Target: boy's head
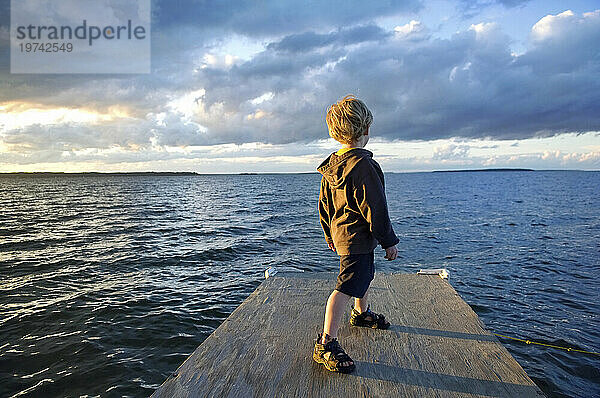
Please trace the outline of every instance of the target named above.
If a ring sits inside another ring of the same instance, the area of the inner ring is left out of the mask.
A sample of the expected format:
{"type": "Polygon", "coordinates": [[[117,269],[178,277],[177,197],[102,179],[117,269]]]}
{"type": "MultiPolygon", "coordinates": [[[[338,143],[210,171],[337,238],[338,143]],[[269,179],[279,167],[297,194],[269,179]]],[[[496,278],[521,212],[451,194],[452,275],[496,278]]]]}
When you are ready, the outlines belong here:
{"type": "Polygon", "coordinates": [[[342,144],[352,144],[360,141],[373,120],[372,114],[365,104],[353,95],[346,95],[343,99],[329,107],[327,113],[326,120],[330,136],[342,144]]]}

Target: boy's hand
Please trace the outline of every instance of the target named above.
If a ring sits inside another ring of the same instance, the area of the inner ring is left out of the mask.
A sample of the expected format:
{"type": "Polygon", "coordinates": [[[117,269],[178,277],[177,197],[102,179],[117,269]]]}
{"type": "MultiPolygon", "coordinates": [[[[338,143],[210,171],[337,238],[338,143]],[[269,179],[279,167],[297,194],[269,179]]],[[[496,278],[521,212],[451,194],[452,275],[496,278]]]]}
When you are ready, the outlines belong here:
{"type": "Polygon", "coordinates": [[[329,243],[328,245],[331,250],[335,252],[335,250],[336,252],[335,247],[333,243],[329,243]]]}
{"type": "Polygon", "coordinates": [[[385,249],[386,253],[384,258],[388,260],[389,261],[396,259],[397,257],[398,252],[396,247],[395,245],[385,249]]]}

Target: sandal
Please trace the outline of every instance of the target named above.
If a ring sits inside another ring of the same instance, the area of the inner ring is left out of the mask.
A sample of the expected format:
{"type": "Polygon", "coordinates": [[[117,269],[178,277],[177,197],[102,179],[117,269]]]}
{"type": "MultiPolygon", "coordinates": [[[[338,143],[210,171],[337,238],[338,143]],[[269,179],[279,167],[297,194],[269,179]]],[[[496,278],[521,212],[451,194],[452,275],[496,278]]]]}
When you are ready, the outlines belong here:
{"type": "Polygon", "coordinates": [[[332,339],[325,344],[318,343],[321,341],[321,334],[319,334],[314,346],[313,358],[315,362],[324,364],[324,365],[329,371],[341,373],[349,373],[355,370],[355,365],[353,361],[345,352],[340,345],[336,338],[332,339]],[[342,366],[346,362],[352,362],[350,365],[342,366]]]}
{"type": "Polygon", "coordinates": [[[390,323],[386,321],[384,315],[375,313],[370,310],[370,307],[363,313],[358,312],[353,306],[352,311],[350,319],[350,324],[354,326],[369,327],[375,329],[387,329],[390,327],[390,323]]]}

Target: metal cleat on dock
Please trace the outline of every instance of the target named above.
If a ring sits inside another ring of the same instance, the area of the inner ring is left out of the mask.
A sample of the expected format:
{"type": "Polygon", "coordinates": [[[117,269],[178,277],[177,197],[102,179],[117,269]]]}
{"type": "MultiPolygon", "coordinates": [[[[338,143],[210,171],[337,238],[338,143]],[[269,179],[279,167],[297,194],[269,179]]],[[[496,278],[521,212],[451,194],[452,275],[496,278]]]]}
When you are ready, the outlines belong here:
{"type": "Polygon", "coordinates": [[[420,269],[417,273],[417,274],[422,275],[436,275],[440,276],[440,278],[444,279],[448,279],[449,277],[449,272],[444,268],[439,268],[437,269],[420,269]]]}
{"type": "Polygon", "coordinates": [[[274,267],[270,267],[265,270],[265,279],[267,279],[272,276],[274,276],[277,272],[277,271],[274,267]]]}

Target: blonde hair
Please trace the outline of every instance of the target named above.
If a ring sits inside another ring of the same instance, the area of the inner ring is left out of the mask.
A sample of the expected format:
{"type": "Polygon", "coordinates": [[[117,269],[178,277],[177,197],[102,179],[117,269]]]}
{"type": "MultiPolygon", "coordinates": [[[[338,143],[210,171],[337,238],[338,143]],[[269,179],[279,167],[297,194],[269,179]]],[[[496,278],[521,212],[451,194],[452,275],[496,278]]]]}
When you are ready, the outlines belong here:
{"type": "Polygon", "coordinates": [[[345,144],[351,144],[357,141],[363,134],[373,121],[373,117],[371,112],[363,102],[351,94],[345,96],[342,100],[330,106],[327,112],[326,121],[330,136],[339,142],[345,144]]]}

